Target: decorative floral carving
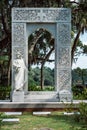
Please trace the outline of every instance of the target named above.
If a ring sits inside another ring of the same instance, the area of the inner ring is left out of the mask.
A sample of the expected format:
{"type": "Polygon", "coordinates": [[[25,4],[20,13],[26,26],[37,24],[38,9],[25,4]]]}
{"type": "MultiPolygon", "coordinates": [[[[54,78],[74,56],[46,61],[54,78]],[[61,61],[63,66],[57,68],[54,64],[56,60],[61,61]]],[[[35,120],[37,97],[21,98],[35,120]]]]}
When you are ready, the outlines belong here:
{"type": "Polygon", "coordinates": [[[58,53],[59,59],[58,58],[59,66],[60,67],[69,67],[70,65],[70,49],[66,47],[64,47],[66,48],[62,47],[58,49],[58,53]]]}
{"type": "Polygon", "coordinates": [[[14,13],[13,18],[14,22],[15,20],[26,21],[24,22],[28,21],[32,21],[33,22],[37,20],[40,20],[40,9],[27,9],[29,8],[24,9],[26,8],[22,9],[24,8],[18,9],[19,8],[15,9],[17,8],[13,9],[13,15],[14,13]]]}
{"type": "Polygon", "coordinates": [[[66,45],[70,45],[70,24],[64,23],[60,24],[58,24],[58,31],[57,29],[58,33],[58,39],[60,43],[61,44],[66,45]]]}
{"type": "Polygon", "coordinates": [[[33,8],[29,9],[31,8],[13,8],[13,16],[12,20],[14,21],[18,21],[21,22],[19,21],[28,22],[38,22],[42,21],[43,22],[48,22],[46,21],[51,22],[56,22],[60,21],[58,22],[63,21],[70,22],[70,9],[65,9],[51,8],[53,9],[46,8],[42,9],[44,8],[35,8],[37,9],[33,8]]]}
{"type": "Polygon", "coordinates": [[[64,21],[65,23],[65,21],[69,22],[70,20],[70,10],[66,9],[43,9],[43,20],[46,21],[53,21],[57,22],[60,21],[64,21]]]}
{"type": "Polygon", "coordinates": [[[71,74],[70,70],[59,70],[59,86],[60,90],[70,90],[71,82],[71,74]]]}
{"type": "Polygon", "coordinates": [[[25,32],[24,24],[22,23],[14,23],[13,26],[13,42],[14,40],[13,47],[14,45],[17,46],[15,45],[19,46],[17,45],[22,46],[20,45],[25,45],[25,41],[24,30],[25,32]]]}
{"type": "Polygon", "coordinates": [[[18,46],[20,47],[14,47],[13,50],[13,59],[16,59],[16,55],[18,51],[21,55],[23,59],[25,56],[25,51],[24,47],[22,47],[18,46]]]}

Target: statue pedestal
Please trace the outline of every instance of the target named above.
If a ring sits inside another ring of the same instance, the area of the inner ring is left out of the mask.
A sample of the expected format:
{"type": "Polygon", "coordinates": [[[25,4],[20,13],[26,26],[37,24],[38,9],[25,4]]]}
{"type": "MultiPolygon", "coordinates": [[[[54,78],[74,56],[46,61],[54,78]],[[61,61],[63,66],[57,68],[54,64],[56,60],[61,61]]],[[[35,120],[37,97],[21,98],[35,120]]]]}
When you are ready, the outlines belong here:
{"type": "Polygon", "coordinates": [[[63,90],[59,92],[59,101],[62,102],[71,102],[72,100],[72,93],[70,91],[66,90],[63,90]]]}
{"type": "Polygon", "coordinates": [[[24,102],[24,92],[20,91],[15,91],[17,92],[12,92],[12,102],[24,102]]]}

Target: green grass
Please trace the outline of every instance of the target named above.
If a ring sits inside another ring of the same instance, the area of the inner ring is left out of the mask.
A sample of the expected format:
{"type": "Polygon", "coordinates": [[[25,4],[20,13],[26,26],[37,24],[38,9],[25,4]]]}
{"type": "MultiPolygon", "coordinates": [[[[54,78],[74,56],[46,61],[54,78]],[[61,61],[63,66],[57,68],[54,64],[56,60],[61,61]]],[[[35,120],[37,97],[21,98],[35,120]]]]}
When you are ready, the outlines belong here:
{"type": "MultiPolygon", "coordinates": [[[[36,116],[31,114],[33,113],[23,113],[23,115],[19,116],[14,116],[14,118],[15,118],[19,118],[20,120],[20,122],[18,123],[1,123],[1,127],[0,130],[87,130],[87,129],[82,129],[83,126],[84,125],[78,122],[77,124],[76,120],[75,122],[73,116],[66,116],[61,113],[57,112],[52,112],[52,114],[51,115],[43,116],[36,116]],[[42,128],[48,128],[46,129],[40,129],[42,128]]],[[[11,117],[13,118],[12,116],[1,116],[4,118],[11,118],[11,117]]]]}

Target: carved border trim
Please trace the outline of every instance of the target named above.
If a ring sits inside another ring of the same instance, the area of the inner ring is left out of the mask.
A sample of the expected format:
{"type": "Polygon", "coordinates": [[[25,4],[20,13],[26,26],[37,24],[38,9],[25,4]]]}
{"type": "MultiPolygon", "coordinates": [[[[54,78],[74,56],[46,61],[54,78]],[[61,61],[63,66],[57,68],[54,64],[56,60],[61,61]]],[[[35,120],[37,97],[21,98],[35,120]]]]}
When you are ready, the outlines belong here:
{"type": "Polygon", "coordinates": [[[31,23],[38,22],[71,22],[71,10],[66,8],[13,8],[12,11],[12,22],[33,22],[31,23]]]}

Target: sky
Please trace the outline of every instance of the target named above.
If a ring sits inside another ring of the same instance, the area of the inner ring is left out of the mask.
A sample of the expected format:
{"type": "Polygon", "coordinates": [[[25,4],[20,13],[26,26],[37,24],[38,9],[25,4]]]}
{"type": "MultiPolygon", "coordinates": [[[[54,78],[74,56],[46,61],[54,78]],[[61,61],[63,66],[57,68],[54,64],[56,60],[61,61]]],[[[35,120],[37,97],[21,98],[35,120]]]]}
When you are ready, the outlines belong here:
{"type": "MultiPolygon", "coordinates": [[[[86,55],[83,55],[79,56],[79,57],[76,63],[73,63],[72,69],[79,67],[83,69],[87,68],[87,55],[85,56],[86,55]]],[[[85,33],[80,35],[80,40],[81,40],[83,44],[87,45],[87,32],[85,33]]]]}

